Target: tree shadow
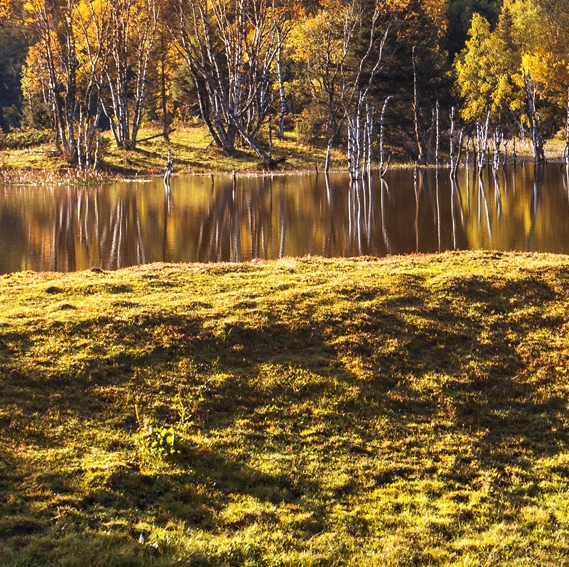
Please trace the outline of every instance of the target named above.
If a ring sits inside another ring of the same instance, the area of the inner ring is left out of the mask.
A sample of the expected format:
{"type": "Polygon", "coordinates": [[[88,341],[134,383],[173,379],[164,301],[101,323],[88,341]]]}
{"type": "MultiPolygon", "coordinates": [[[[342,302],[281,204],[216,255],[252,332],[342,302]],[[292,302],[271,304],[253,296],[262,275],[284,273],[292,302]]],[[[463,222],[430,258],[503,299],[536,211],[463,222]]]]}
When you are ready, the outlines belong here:
{"type": "MultiPolygon", "coordinates": [[[[120,511],[149,509],[164,522],[173,516],[205,529],[214,529],[216,515],[233,497],[249,496],[262,503],[294,504],[317,519],[308,531],[321,529],[326,511],[315,507],[314,502],[344,497],[368,490],[351,479],[330,489],[303,469],[302,454],[306,448],[317,452],[323,460],[352,456],[354,461],[378,457],[381,446],[397,439],[406,452],[393,452],[391,466],[373,473],[376,487],[436,473],[413,456],[426,449],[415,439],[434,439],[457,435],[466,440],[461,448],[435,444],[433,462],[451,453],[455,462],[440,475],[448,487],[467,491],[484,481],[483,473],[495,471],[491,482],[513,505],[520,497],[520,489],[512,481],[512,469],[531,470],[534,460],[563,453],[569,440],[566,420],[567,396],[561,388],[551,388],[554,368],[563,353],[541,372],[525,350],[539,329],[550,330],[566,323],[563,316],[548,315],[547,304],[558,300],[557,288],[536,275],[521,282],[465,276],[445,279],[445,294],[434,303],[425,278],[402,274],[396,285],[405,284],[406,294],[394,297],[378,286],[354,284],[336,290],[336,297],[350,300],[342,311],[306,306],[297,296],[267,312],[262,322],[230,319],[218,326],[206,325],[206,316],[156,312],[128,315],[128,304],[119,317],[102,316],[95,321],[66,324],[63,333],[81,344],[91,340],[101,350],[83,355],[78,371],[59,374],[48,368],[36,375],[10,374],[5,357],[0,370],[14,411],[31,415],[49,407],[51,414],[96,421],[113,404],[122,405],[123,414],[102,426],[131,434],[138,426],[133,402],[126,408],[116,398],[137,391],[137,408],[154,423],[175,423],[181,416],[172,400],[177,397],[204,436],[227,428],[242,429],[238,437],[242,447],[191,448],[163,473],[149,473],[134,462],[115,467],[73,504],[81,517],[97,507],[120,511]],[[291,464],[277,466],[269,473],[257,468],[253,454],[291,454],[291,464]],[[390,424],[378,442],[377,420],[390,424]],[[295,311],[303,316],[288,319],[282,314],[295,311]],[[143,352],[136,345],[152,345],[143,352]],[[524,310],[516,300],[523,296],[524,310]]],[[[24,439],[47,448],[65,442],[37,431],[7,428],[6,437],[16,441],[24,439]]],[[[2,350],[16,356],[35,342],[32,331],[10,337],[2,334],[2,350]],[[19,353],[6,351],[7,342],[19,344],[19,353]]],[[[46,472],[42,480],[54,490],[62,490],[57,474],[46,472]]],[[[7,491],[16,478],[4,478],[7,491]]]]}

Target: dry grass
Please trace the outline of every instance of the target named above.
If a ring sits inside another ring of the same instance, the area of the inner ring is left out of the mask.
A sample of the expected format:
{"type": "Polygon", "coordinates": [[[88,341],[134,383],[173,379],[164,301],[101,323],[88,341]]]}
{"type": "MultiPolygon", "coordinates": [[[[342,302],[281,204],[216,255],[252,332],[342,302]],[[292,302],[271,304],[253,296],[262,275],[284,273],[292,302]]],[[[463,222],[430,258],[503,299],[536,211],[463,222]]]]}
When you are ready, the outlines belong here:
{"type": "Polygon", "coordinates": [[[69,274],[18,273],[0,278],[0,424],[0,554],[2,566],[173,566],[356,566],[386,565],[557,566],[569,563],[569,257],[475,252],[356,260],[290,259],[266,263],[194,265],[153,265],[108,273],[93,271],[69,274]],[[163,451],[152,455],[149,427],[175,431],[174,444],[158,439],[163,451]]]}
{"type": "MultiPolygon", "coordinates": [[[[208,132],[203,126],[177,125],[168,142],[161,136],[159,127],[150,125],[141,130],[137,151],[126,151],[117,149],[109,131],[102,136],[104,145],[102,171],[96,175],[109,177],[126,176],[132,177],[163,174],[169,149],[171,153],[176,174],[223,172],[263,172],[260,158],[248,148],[238,148],[234,155],[230,156],[214,146],[208,132]]],[[[0,151],[0,181],[11,183],[43,183],[57,181],[77,181],[78,175],[74,172],[69,172],[69,167],[49,145],[34,148],[0,151]]],[[[325,157],[325,149],[317,146],[306,146],[296,143],[294,134],[288,133],[283,140],[273,139],[273,157],[287,156],[287,161],[278,168],[282,171],[315,170],[316,167],[323,168],[325,157]]],[[[340,149],[333,153],[332,167],[345,169],[345,157],[340,149]]],[[[90,181],[90,175],[83,175],[82,181],[90,181]]],[[[269,140],[263,140],[264,148],[269,148],[269,140]]]]}

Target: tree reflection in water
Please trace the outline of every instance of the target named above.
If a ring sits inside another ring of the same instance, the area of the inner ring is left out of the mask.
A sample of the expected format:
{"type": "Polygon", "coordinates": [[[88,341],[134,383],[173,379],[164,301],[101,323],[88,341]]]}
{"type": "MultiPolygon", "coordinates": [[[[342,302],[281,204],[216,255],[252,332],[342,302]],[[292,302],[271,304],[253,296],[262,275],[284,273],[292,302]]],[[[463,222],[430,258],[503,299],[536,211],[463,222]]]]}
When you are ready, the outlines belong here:
{"type": "Polygon", "coordinates": [[[93,188],[66,186],[42,187],[0,187],[0,273],[26,269],[61,271],[87,269],[96,265],[108,270],[154,261],[236,261],[310,255],[347,256],[433,252],[451,249],[482,249],[569,252],[569,194],[566,173],[556,164],[538,168],[526,166],[460,170],[454,180],[443,167],[438,171],[427,169],[391,169],[383,179],[375,174],[350,183],[348,175],[243,176],[175,177],[166,187],[161,179],[144,183],[116,183],[93,188]]]}

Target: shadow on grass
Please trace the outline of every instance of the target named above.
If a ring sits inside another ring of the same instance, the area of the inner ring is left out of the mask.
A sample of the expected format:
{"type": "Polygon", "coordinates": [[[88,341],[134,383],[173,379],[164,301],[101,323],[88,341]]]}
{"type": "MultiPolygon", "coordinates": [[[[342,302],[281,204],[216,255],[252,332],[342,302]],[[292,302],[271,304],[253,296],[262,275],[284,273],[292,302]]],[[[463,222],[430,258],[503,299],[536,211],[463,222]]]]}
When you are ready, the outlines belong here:
{"type": "MultiPolygon", "coordinates": [[[[175,423],[179,416],[174,400],[177,396],[204,435],[236,430],[233,440],[210,449],[202,446],[183,455],[177,464],[163,473],[146,473],[136,464],[126,464],[94,478],[92,489],[72,499],[79,515],[91,517],[92,509],[106,509],[108,514],[149,510],[164,523],[172,516],[205,529],[215,529],[217,513],[238,495],[273,504],[294,504],[315,518],[305,534],[321,530],[327,510],[314,504],[344,498],[368,489],[350,479],[334,485],[316,478],[305,467],[301,457],[309,451],[323,462],[363,462],[378,457],[391,442],[396,447],[388,457],[389,465],[367,472],[378,486],[439,474],[448,490],[472,490],[485,472],[495,471],[493,482],[514,508],[523,494],[511,481],[512,468],[530,471],[536,459],[564,452],[568,439],[565,415],[568,400],[546,369],[568,360],[553,359],[546,344],[534,344],[536,332],[553,333],[564,321],[547,315],[547,303],[559,299],[556,290],[538,277],[521,282],[490,281],[464,277],[450,281],[435,305],[423,279],[407,278],[405,296],[386,298],[384,289],[355,287],[338,290],[338,297],[354,300],[349,310],[318,315],[316,306],[303,307],[295,298],[277,312],[267,314],[262,325],[231,319],[215,331],[204,327],[204,318],[156,313],[67,325],[64,335],[97,344],[101,352],[82,357],[82,367],[74,373],[54,375],[48,368],[31,376],[3,371],[3,385],[11,400],[16,424],[48,407],[51,415],[73,416],[131,432],[136,426],[132,413],[118,417],[119,397],[136,390],[141,411],[158,423],[175,423]],[[290,455],[289,464],[276,466],[271,474],[257,469],[252,456],[269,454],[290,455]],[[451,454],[455,463],[440,473],[421,464],[427,449],[434,463],[451,454]],[[524,354],[527,343],[535,345],[531,360],[524,354]],[[390,425],[378,433],[377,421],[390,425]],[[298,313],[289,319],[281,313],[298,313]]],[[[45,448],[65,442],[36,428],[19,431],[8,426],[5,437],[18,441],[25,438],[45,448]]],[[[5,494],[17,479],[3,476],[5,494]]],[[[22,348],[34,341],[23,334],[17,338],[22,348]]],[[[46,472],[44,480],[53,492],[62,489],[51,482],[46,472]]],[[[21,517],[30,514],[22,502],[21,517]]]]}

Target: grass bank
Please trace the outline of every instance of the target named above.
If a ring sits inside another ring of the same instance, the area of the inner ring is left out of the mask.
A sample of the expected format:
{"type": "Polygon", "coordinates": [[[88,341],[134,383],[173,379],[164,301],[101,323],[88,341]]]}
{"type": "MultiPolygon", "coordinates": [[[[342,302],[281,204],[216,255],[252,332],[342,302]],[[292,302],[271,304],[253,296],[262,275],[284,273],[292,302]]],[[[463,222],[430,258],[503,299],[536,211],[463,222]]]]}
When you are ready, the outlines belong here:
{"type": "MultiPolygon", "coordinates": [[[[110,132],[104,132],[102,139],[102,163],[100,172],[77,175],[77,171],[69,170],[69,166],[56,151],[54,144],[42,144],[28,148],[0,150],[0,181],[12,183],[48,183],[64,179],[74,182],[82,181],[97,181],[104,177],[134,177],[163,174],[169,150],[174,163],[175,173],[182,174],[194,173],[227,172],[235,171],[241,173],[262,172],[261,159],[249,148],[238,148],[234,155],[230,156],[212,144],[212,138],[203,125],[176,125],[167,142],[161,135],[161,127],[149,125],[141,131],[136,151],[118,150],[110,132]]],[[[283,140],[274,137],[272,155],[276,158],[286,155],[287,161],[279,166],[280,171],[313,171],[317,168],[323,169],[325,160],[325,147],[298,143],[295,133],[288,132],[283,140]]],[[[334,168],[346,168],[345,156],[340,149],[333,152],[331,164],[334,168]]],[[[263,146],[268,149],[270,141],[263,139],[263,146]]]]}
{"type": "Polygon", "coordinates": [[[266,263],[191,265],[153,265],[112,272],[91,271],[69,274],[17,273],[0,278],[0,557],[2,566],[359,566],[556,566],[569,564],[569,257],[472,252],[439,255],[346,260],[292,259],[266,263]]]}
{"type": "MultiPolygon", "coordinates": [[[[162,128],[151,124],[141,130],[136,151],[118,150],[110,132],[102,133],[102,161],[100,170],[83,172],[71,169],[56,151],[53,143],[35,145],[30,147],[0,150],[0,182],[15,184],[47,184],[60,182],[83,183],[98,183],[106,179],[125,177],[131,178],[163,175],[169,150],[174,163],[174,171],[178,174],[201,174],[215,172],[257,173],[264,171],[260,159],[250,148],[238,148],[234,155],[230,156],[212,144],[212,139],[204,126],[198,123],[194,125],[177,124],[167,142],[160,134],[162,128]]],[[[293,131],[286,134],[283,140],[274,137],[272,155],[276,158],[286,155],[287,161],[279,166],[279,171],[286,172],[323,170],[326,156],[326,140],[311,144],[301,144],[293,131]]],[[[565,140],[553,139],[546,144],[546,156],[549,161],[559,160],[565,146],[565,140]]],[[[331,164],[332,169],[347,170],[346,149],[338,146],[332,153],[331,164]]],[[[532,161],[532,153],[530,141],[517,142],[518,161],[532,161]]],[[[392,166],[412,164],[408,155],[398,147],[387,149],[394,152],[392,166]]],[[[262,145],[268,150],[270,143],[266,132],[261,138],[262,145]]],[[[449,162],[442,155],[443,164],[449,162]]],[[[511,160],[511,146],[508,151],[511,160]]]]}

